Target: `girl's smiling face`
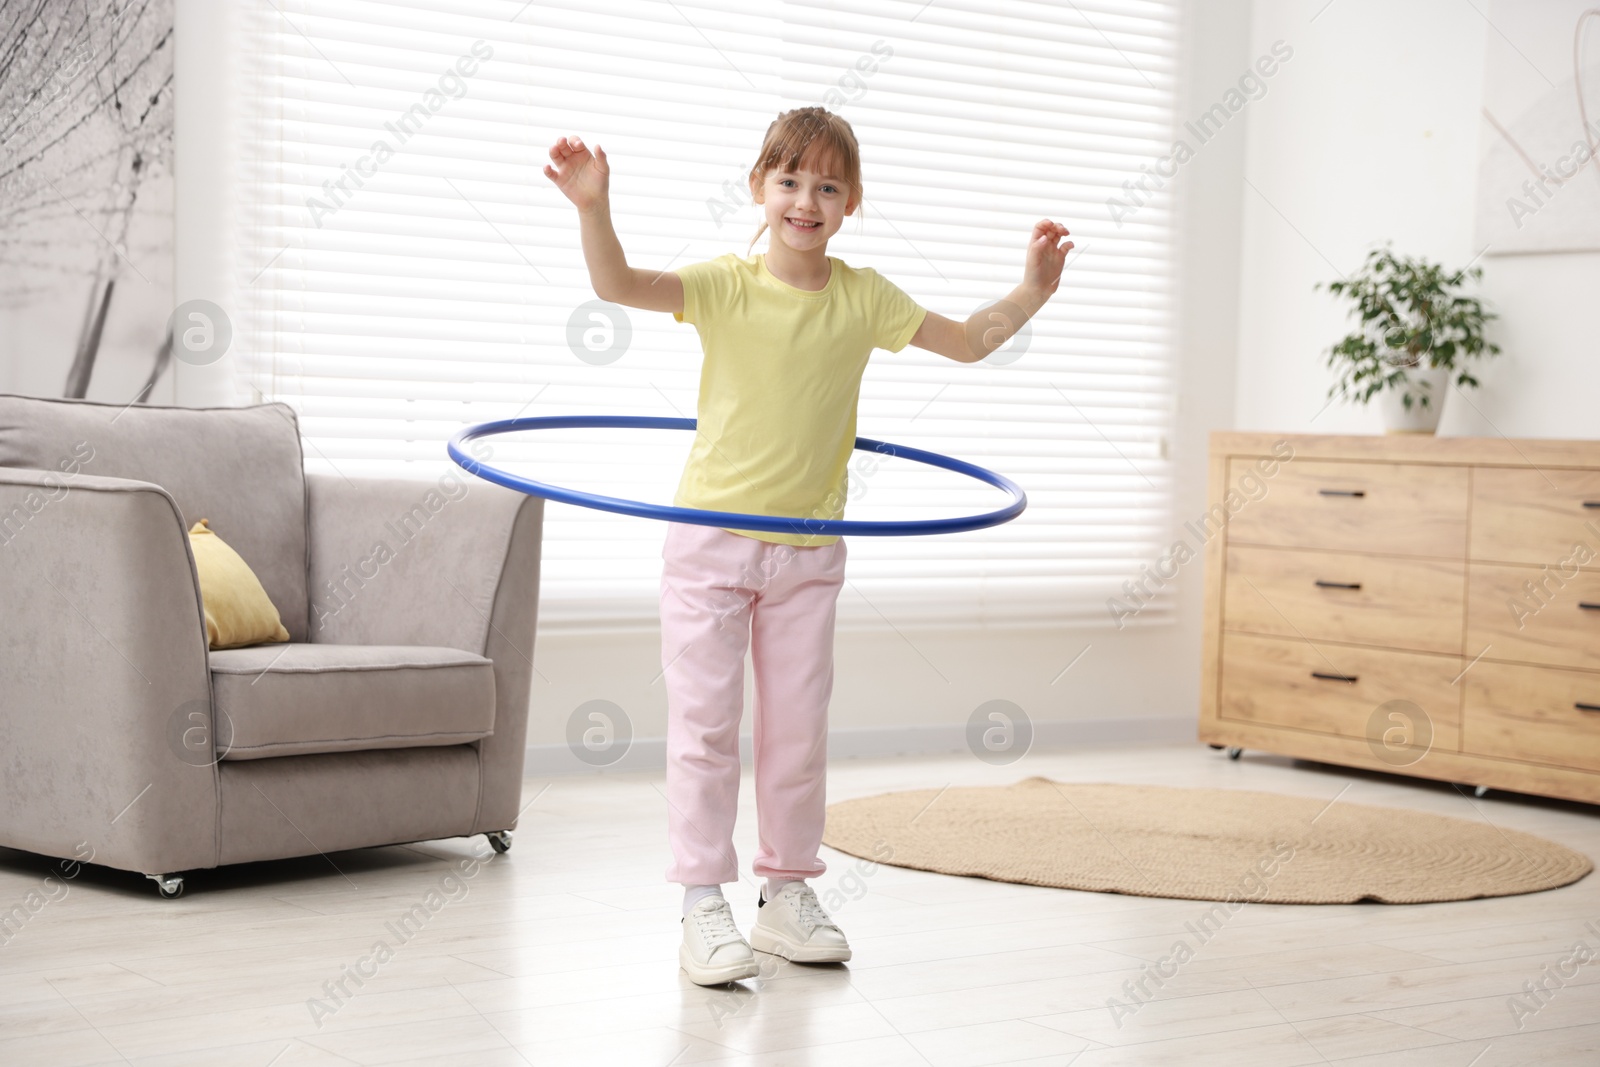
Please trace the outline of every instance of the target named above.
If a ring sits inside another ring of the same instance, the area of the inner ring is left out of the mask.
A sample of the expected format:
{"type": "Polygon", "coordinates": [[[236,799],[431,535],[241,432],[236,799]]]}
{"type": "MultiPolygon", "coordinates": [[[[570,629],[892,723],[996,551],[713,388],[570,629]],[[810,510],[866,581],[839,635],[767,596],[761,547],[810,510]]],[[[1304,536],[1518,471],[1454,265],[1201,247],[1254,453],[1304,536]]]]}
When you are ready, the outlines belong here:
{"type": "Polygon", "coordinates": [[[816,160],[808,158],[801,161],[799,171],[772,170],[767,173],[760,189],[754,191],[754,201],[763,205],[769,232],[797,252],[820,250],[840,228],[845,217],[854,213],[857,205],[851,200],[850,187],[835,174],[838,168],[825,166],[822,170],[815,170],[816,160]]]}

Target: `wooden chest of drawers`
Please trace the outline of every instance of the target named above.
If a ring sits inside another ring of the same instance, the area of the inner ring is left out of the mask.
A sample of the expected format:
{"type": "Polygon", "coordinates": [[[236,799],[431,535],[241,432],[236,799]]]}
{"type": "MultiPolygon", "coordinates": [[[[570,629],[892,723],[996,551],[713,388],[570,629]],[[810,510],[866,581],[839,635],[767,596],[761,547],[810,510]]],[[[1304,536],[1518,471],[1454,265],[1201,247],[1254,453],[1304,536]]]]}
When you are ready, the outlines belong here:
{"type": "Polygon", "coordinates": [[[1200,739],[1205,742],[1443,780],[1600,803],[1600,441],[1384,436],[1316,436],[1225,432],[1212,435],[1207,513],[1184,526],[1189,541],[1203,539],[1206,572],[1200,739]]]}

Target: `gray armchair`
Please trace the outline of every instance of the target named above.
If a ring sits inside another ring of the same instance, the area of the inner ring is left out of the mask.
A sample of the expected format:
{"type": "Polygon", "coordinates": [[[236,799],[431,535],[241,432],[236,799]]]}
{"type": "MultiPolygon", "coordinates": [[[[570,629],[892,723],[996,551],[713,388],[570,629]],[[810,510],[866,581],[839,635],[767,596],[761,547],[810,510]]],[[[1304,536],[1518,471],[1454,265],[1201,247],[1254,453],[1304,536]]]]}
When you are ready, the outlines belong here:
{"type": "Polygon", "coordinates": [[[537,608],[543,502],[456,472],[432,482],[306,475],[295,413],[284,404],[198,410],[0,396],[0,846],[144,873],[169,897],[183,890],[179,871],[485,832],[502,852],[518,817],[537,608]],[[201,518],[250,565],[278,609],[291,642],[209,652],[187,528],[201,518]]]}

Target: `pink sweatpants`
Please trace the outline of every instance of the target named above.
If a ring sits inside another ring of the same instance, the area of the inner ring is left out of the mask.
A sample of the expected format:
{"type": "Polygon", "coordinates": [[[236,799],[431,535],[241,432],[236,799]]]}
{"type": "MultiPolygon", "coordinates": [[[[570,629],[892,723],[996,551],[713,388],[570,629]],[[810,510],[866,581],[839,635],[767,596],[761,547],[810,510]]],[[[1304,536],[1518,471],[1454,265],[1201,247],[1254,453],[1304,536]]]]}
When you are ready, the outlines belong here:
{"type": "Polygon", "coordinates": [[[743,709],[745,653],[750,649],[756,684],[752,733],[759,844],[752,873],[777,880],[813,878],[827,869],[817,855],[824,830],[828,708],[833,684],[833,640],[837,597],[843,583],[847,551],[843,537],[830,545],[802,547],[765,541],[705,525],[669,522],[664,546],[660,606],[663,669],[668,698],[667,770],[668,834],[673,857],[665,879],[690,886],[737,882],[739,867],[732,839],[740,784],[739,729],[743,709]]]}

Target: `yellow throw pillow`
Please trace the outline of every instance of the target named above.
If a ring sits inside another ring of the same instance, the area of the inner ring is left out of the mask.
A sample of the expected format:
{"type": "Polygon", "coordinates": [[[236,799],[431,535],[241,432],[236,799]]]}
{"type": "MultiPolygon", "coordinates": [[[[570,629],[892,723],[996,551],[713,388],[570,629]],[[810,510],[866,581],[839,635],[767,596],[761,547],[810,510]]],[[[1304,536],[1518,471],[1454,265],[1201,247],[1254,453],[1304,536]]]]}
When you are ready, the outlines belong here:
{"type": "Polygon", "coordinates": [[[260,643],[289,641],[290,635],[282,625],[280,615],[254,573],[238,554],[209,528],[208,520],[203,518],[188,531],[198,574],[209,647],[213,649],[237,648],[260,643]]]}

